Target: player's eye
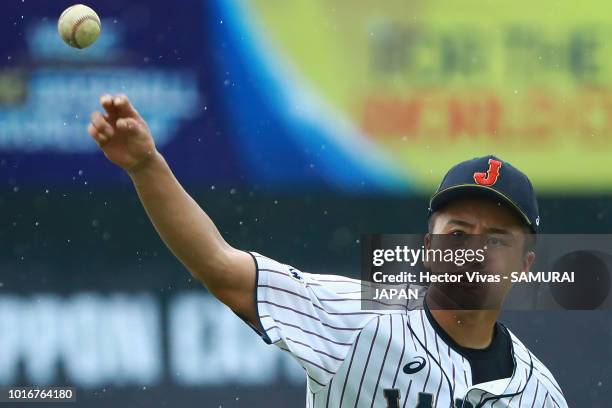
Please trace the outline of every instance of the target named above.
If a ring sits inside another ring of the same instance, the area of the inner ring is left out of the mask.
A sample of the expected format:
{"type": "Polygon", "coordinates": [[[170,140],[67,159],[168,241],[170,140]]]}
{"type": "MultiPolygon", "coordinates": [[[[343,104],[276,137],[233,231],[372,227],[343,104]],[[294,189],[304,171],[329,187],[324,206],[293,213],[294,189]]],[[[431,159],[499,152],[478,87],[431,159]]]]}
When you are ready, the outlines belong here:
{"type": "Polygon", "coordinates": [[[501,237],[492,236],[487,238],[487,246],[490,247],[498,247],[506,245],[507,242],[501,237]]]}
{"type": "Polygon", "coordinates": [[[452,230],[450,233],[453,237],[458,238],[464,237],[465,236],[465,232],[461,230],[452,230]]]}
{"type": "Polygon", "coordinates": [[[468,237],[468,236],[465,231],[458,229],[454,229],[450,231],[448,244],[453,246],[453,247],[466,245],[465,244],[468,237]]]}

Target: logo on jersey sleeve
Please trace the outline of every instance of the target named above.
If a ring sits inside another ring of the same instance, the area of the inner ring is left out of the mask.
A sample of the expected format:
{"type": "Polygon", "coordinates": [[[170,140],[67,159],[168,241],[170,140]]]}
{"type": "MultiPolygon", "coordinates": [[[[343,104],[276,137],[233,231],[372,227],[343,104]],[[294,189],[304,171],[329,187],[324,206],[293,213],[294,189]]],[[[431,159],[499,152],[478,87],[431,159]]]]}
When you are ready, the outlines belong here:
{"type": "Polygon", "coordinates": [[[489,159],[488,163],[490,168],[485,172],[475,172],[473,176],[474,179],[477,184],[485,186],[489,186],[494,185],[497,181],[500,173],[500,169],[502,165],[501,161],[493,159],[489,159]]]}
{"type": "Polygon", "coordinates": [[[301,283],[303,283],[304,282],[303,277],[299,274],[297,270],[291,267],[290,266],[289,270],[291,277],[301,283]]]}

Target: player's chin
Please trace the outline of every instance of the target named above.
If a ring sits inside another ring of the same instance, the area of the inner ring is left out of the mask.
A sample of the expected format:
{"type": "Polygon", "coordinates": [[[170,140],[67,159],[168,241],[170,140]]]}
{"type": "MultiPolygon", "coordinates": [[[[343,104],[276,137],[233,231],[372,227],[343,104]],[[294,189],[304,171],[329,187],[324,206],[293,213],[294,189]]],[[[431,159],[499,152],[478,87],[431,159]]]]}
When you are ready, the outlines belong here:
{"type": "Polygon", "coordinates": [[[502,297],[493,285],[485,283],[480,283],[463,281],[461,282],[444,284],[438,287],[439,291],[443,293],[448,299],[448,304],[457,309],[464,310],[474,310],[495,309],[499,308],[502,301],[502,297]]]}

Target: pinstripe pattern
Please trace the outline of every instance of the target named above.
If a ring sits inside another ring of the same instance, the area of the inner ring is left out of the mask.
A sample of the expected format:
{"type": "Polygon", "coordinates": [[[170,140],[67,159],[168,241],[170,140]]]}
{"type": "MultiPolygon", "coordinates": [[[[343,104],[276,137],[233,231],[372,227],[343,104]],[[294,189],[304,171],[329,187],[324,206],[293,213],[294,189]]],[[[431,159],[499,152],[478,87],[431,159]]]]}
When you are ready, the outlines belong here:
{"type": "Polygon", "coordinates": [[[395,388],[400,367],[403,360],[403,357],[407,346],[406,345],[406,320],[404,316],[402,316],[402,342],[401,351],[400,355],[398,359],[397,367],[394,374],[391,388],[395,388]]]}
{"type": "MultiPolygon", "coordinates": [[[[383,371],[385,363],[386,363],[388,354],[389,348],[393,339],[393,320],[390,315],[389,318],[390,327],[389,332],[389,339],[382,361],[381,369],[380,369],[379,373],[374,390],[378,389],[379,387],[380,381],[383,371]]],[[[374,406],[375,398],[375,393],[372,398],[372,401],[370,406],[371,408],[374,406]]]]}
{"type": "Polygon", "coordinates": [[[369,311],[360,309],[361,281],[337,276],[308,274],[253,252],[258,267],[257,300],[258,315],[264,331],[263,338],[289,354],[305,369],[307,382],[306,406],[312,408],[330,408],[387,407],[383,389],[397,389],[400,395],[399,406],[406,408],[416,408],[420,393],[430,394],[435,407],[449,407],[456,398],[470,402],[474,408],[567,408],[561,389],[545,366],[509,331],[512,341],[515,368],[513,377],[482,384],[473,384],[469,361],[444,341],[437,333],[423,310],[389,310],[369,311]]]}

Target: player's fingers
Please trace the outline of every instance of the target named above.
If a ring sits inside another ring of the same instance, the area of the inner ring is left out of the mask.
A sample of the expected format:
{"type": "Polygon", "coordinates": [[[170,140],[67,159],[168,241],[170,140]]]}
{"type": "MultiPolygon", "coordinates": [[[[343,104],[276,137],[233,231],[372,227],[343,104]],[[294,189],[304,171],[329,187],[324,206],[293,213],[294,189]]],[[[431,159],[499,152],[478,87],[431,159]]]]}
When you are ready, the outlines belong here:
{"type": "Polygon", "coordinates": [[[116,125],[117,129],[123,132],[125,132],[129,134],[134,134],[138,132],[140,124],[139,125],[138,121],[132,118],[121,118],[117,120],[116,125]]]}
{"type": "Polygon", "coordinates": [[[114,107],[117,111],[117,114],[122,117],[138,118],[139,114],[133,106],[125,94],[118,94],[113,99],[113,103],[114,107]]]}
{"type": "Polygon", "coordinates": [[[94,141],[96,141],[101,148],[108,140],[104,135],[100,134],[94,126],[90,123],[88,126],[87,130],[90,135],[94,141]]]}
{"type": "Polygon", "coordinates": [[[91,121],[94,126],[98,132],[104,135],[109,138],[110,138],[114,135],[114,131],[112,127],[100,112],[93,112],[91,116],[91,121]]]}
{"type": "Polygon", "coordinates": [[[115,109],[113,103],[113,97],[109,94],[103,94],[100,98],[100,103],[101,105],[107,113],[108,115],[112,115],[115,113],[115,109]]]}

